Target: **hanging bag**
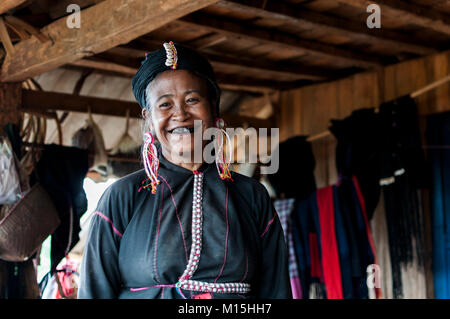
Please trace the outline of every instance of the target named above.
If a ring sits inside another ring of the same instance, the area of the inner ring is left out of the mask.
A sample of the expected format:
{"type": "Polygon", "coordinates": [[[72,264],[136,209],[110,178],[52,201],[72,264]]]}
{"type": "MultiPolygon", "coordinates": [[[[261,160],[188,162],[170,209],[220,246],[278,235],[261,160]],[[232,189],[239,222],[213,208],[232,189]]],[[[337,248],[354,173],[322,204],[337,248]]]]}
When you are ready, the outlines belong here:
{"type": "Polygon", "coordinates": [[[41,185],[37,183],[9,210],[5,217],[0,220],[0,258],[7,261],[21,262],[26,260],[34,254],[44,240],[56,230],[60,223],[57,211],[49,195],[41,185]]]}
{"type": "MultiPolygon", "coordinates": [[[[43,187],[37,183],[28,190],[28,177],[26,182],[20,183],[28,175],[25,171],[24,165],[28,165],[30,170],[34,168],[36,160],[34,150],[32,146],[32,150],[28,152],[30,161],[29,165],[22,161],[18,166],[19,170],[16,171],[19,179],[18,194],[21,194],[12,206],[0,220],[0,259],[13,262],[22,262],[28,259],[36,252],[43,241],[56,230],[60,223],[60,220],[56,209],[49,195],[43,187]],[[22,191],[23,187],[27,191],[22,191]]],[[[43,141],[43,139],[41,130],[37,129],[34,140],[36,142],[40,136],[43,141]]]]}

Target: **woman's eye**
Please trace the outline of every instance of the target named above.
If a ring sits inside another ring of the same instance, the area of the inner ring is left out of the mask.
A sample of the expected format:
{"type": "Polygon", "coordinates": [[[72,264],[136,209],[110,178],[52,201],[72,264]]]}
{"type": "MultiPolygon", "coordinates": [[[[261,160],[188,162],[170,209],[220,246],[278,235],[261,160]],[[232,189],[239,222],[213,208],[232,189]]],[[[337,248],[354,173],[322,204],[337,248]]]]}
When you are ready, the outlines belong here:
{"type": "Polygon", "coordinates": [[[161,104],[158,106],[161,108],[169,107],[170,105],[170,103],[166,102],[161,104]]]}
{"type": "Polygon", "coordinates": [[[200,100],[197,98],[188,98],[187,101],[188,103],[192,103],[197,102],[200,100]]]}

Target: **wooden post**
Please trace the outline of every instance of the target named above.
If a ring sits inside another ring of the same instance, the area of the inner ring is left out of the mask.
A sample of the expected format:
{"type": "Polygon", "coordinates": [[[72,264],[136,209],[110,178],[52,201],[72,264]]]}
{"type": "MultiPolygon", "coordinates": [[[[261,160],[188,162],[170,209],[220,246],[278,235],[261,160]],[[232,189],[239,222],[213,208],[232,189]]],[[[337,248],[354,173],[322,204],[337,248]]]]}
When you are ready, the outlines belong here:
{"type": "Polygon", "coordinates": [[[22,90],[21,83],[1,83],[0,86],[0,131],[3,131],[3,126],[9,123],[17,124],[20,120],[20,109],[22,102],[22,90]]]}

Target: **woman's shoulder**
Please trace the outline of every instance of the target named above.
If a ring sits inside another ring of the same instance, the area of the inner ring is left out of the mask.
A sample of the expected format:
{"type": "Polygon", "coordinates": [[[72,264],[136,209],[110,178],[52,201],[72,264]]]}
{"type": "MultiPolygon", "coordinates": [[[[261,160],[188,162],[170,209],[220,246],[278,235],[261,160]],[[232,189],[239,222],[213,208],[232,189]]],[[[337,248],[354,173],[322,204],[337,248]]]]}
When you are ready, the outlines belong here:
{"type": "Polygon", "coordinates": [[[142,169],[120,178],[109,186],[102,195],[96,209],[115,222],[120,221],[120,225],[126,225],[132,216],[133,214],[133,207],[138,197],[139,188],[142,184],[142,181],[146,179],[145,171],[142,169]]]}
{"type": "Polygon", "coordinates": [[[109,186],[110,192],[114,193],[119,192],[123,194],[129,192],[131,195],[135,191],[137,192],[142,185],[142,183],[146,178],[145,169],[141,169],[125,176],[120,178],[113,183],[109,186]]]}
{"type": "Polygon", "coordinates": [[[270,201],[270,197],[266,188],[264,185],[254,178],[235,172],[233,172],[232,175],[234,187],[240,192],[250,197],[252,201],[257,200],[255,201],[262,202],[266,202],[270,201]]]}
{"type": "Polygon", "coordinates": [[[108,203],[115,206],[118,205],[122,205],[129,206],[129,203],[135,201],[138,197],[139,189],[142,185],[142,181],[146,179],[145,171],[142,169],[120,178],[107,187],[102,196],[100,200],[101,203],[108,203]]]}
{"type": "Polygon", "coordinates": [[[245,175],[235,172],[233,172],[231,176],[233,178],[233,182],[235,183],[237,187],[248,188],[248,189],[259,193],[262,192],[267,192],[266,187],[253,177],[249,177],[245,175]]]}

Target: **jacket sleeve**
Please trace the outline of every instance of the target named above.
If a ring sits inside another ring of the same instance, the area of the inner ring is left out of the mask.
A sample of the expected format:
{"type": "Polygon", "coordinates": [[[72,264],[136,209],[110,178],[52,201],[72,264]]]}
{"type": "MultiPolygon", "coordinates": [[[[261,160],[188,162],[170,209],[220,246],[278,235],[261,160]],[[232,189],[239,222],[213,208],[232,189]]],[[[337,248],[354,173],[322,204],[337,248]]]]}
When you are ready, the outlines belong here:
{"type": "Polygon", "coordinates": [[[120,242],[123,231],[120,226],[118,215],[120,211],[114,196],[112,196],[111,187],[105,191],[100,200],[96,210],[93,214],[84,251],[81,269],[80,283],[78,293],[78,299],[110,299],[117,298],[120,290],[121,281],[118,263],[118,255],[120,242]]]}
{"type": "Polygon", "coordinates": [[[261,216],[260,225],[261,257],[261,267],[259,272],[257,287],[258,290],[256,294],[257,298],[266,299],[291,299],[292,295],[289,276],[288,261],[288,251],[281,224],[275,209],[269,195],[263,186],[260,194],[259,207],[260,211],[259,215],[261,216]]]}

